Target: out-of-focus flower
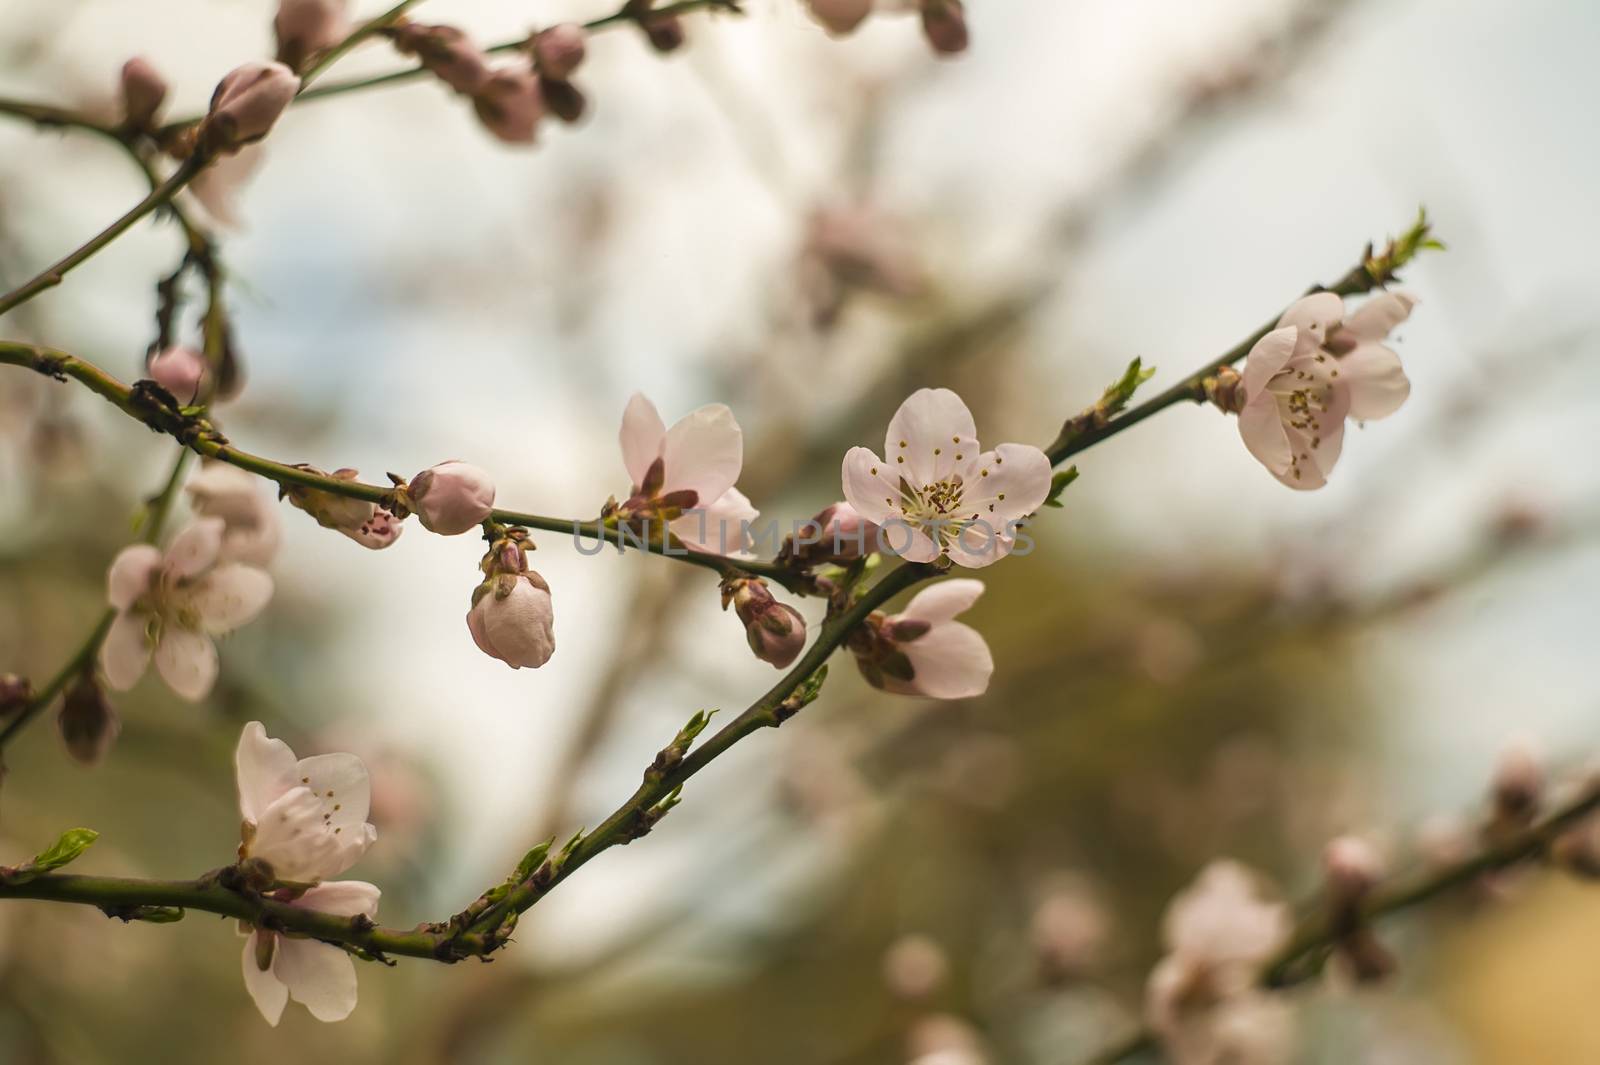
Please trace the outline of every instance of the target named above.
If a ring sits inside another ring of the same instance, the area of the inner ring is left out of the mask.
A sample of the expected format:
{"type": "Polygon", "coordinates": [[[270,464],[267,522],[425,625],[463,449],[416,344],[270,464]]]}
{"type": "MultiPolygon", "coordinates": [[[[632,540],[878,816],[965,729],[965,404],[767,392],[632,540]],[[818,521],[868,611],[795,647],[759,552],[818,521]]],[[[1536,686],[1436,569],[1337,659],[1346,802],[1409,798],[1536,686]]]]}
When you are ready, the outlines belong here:
{"type": "Polygon", "coordinates": [[[208,114],[201,124],[199,134],[201,143],[211,151],[231,151],[265,137],[300,89],[300,80],[288,66],[277,62],[250,62],[237,68],[224,77],[215,90],[208,114]]]}
{"type": "Polygon", "coordinates": [[[825,327],[836,319],[851,290],[866,290],[901,300],[917,295],[925,286],[924,273],[902,228],[872,205],[831,205],[812,212],[800,258],[801,280],[813,304],[816,323],[825,327]]]}
{"type": "Polygon", "coordinates": [[[852,447],[842,462],[843,494],[861,517],[882,527],[882,546],[912,562],[931,562],[943,553],[959,564],[975,568],[989,565],[1013,551],[1021,519],[1039,508],[1048,494],[1052,477],[1050,461],[1038,447],[1012,443],[981,453],[972,415],[958,395],[947,389],[919,389],[903,403],[891,421],[886,438],[884,459],[865,447],[852,447]]]}
{"type": "Polygon", "coordinates": [[[920,13],[924,35],[935,52],[942,55],[951,55],[965,52],[969,43],[969,35],[962,0],[922,0],[920,13]]]}
{"type": "Polygon", "coordinates": [[[625,467],[633,482],[632,493],[620,510],[627,517],[664,520],[672,534],[693,550],[717,554],[744,555],[750,546],[750,525],[760,514],[734,486],[742,467],[742,432],[728,406],[711,403],[692,412],[667,429],[655,406],[644,395],[635,393],[625,409],[619,437],[625,467]]]}
{"type": "Polygon", "coordinates": [[[164,554],[151,545],[133,545],[120,552],[108,572],[108,600],[117,613],[100,651],[100,662],[111,688],[129,690],[145,672],[153,650],[157,671],[176,694],[195,702],[210,692],[219,667],[213,636],[225,634],[252,620],[270,600],[273,580],[261,570],[241,563],[221,561],[221,549],[225,525],[221,518],[203,518],[177,534],[164,554]]]}
{"type": "Polygon", "coordinates": [[[907,1038],[907,1049],[910,1065],[986,1065],[990,1060],[982,1040],[974,1027],[959,1017],[949,1014],[928,1014],[916,1020],[910,1028],[907,1038]]]}
{"type": "Polygon", "coordinates": [[[488,474],[480,468],[467,463],[451,460],[431,467],[412,478],[405,492],[406,501],[425,528],[442,535],[458,535],[476,527],[489,517],[495,500],[495,487],[488,474]]]}
{"type": "Polygon", "coordinates": [[[1346,835],[1331,840],[1323,850],[1323,863],[1329,911],[1329,925],[1334,934],[1336,956],[1342,971],[1359,984],[1384,979],[1395,970],[1397,963],[1393,955],[1377,938],[1369,926],[1362,908],[1365,899],[1385,875],[1386,863],[1377,846],[1360,836],[1346,835]]]}
{"type": "Polygon", "coordinates": [[[489,79],[490,70],[486,54],[458,28],[446,25],[426,25],[406,23],[391,32],[396,48],[402,53],[416,56],[421,65],[458,93],[471,96],[489,79]]]}
{"type": "Polygon", "coordinates": [[[842,36],[853,32],[873,10],[874,0],[806,0],[808,9],[812,17],[833,35],[842,36]]]}
{"type": "Polygon", "coordinates": [[[202,402],[212,389],[212,376],[207,358],[200,352],[186,346],[172,346],[153,354],[148,360],[147,371],[150,378],[159,384],[181,404],[192,405],[202,402]]]}
{"type": "Polygon", "coordinates": [[[628,6],[631,15],[644,33],[650,46],[662,54],[668,54],[677,50],[686,42],[686,36],[682,22],[676,15],[651,14],[657,0],[629,0],[628,6]]]}
{"type": "Polygon", "coordinates": [[[236,204],[239,194],[264,161],[264,145],[257,143],[243,147],[233,154],[222,156],[204,169],[188,184],[187,189],[214,222],[225,228],[238,229],[243,223],[236,204]]]}
{"type": "Polygon", "coordinates": [[[58,731],[67,750],[73,759],[84,765],[93,766],[102,761],[119,736],[121,728],[120,717],[105,695],[92,670],[87,670],[67,689],[56,719],[58,731]]]}
{"type": "MultiPolygon", "coordinates": [[[[321,489],[295,484],[282,486],[283,495],[296,507],[309,514],[323,526],[337,531],[370,549],[377,550],[390,546],[403,532],[402,524],[391,511],[370,501],[351,498],[321,489]]],[[[342,468],[328,475],[310,466],[303,466],[307,471],[339,480],[356,481],[359,472],[354,469],[342,468]]]]}
{"type": "Polygon", "coordinates": [[[1300,299],[1285,312],[1275,328],[1254,345],[1231,395],[1218,396],[1220,404],[1238,410],[1240,435],[1250,452],[1281,482],[1296,489],[1309,490],[1322,487],[1341,454],[1346,418],[1379,419],[1399,408],[1410,389],[1396,354],[1379,342],[1408,314],[1415,301],[1404,294],[1384,293],[1370,301],[1342,324],[1343,301],[1336,293],[1322,292],[1300,299]]]}
{"type": "Polygon", "coordinates": [[[1491,785],[1491,794],[1496,827],[1503,829],[1520,828],[1532,822],[1541,804],[1545,786],[1545,773],[1540,755],[1531,741],[1519,738],[1508,744],[1501,753],[1495,769],[1491,785]]]}
{"type": "Polygon", "coordinates": [[[953,699],[975,697],[986,691],[993,672],[993,660],[985,640],[975,629],[953,619],[970,608],[984,590],[983,582],[971,579],[946,580],[918,593],[901,613],[886,617],[874,614],[851,635],[849,643],[863,676],[876,687],[894,693],[953,699]]]}
{"type": "Polygon", "coordinates": [[[0,673],[0,719],[20,709],[33,698],[34,692],[31,682],[26,677],[13,673],[0,673]]]}
{"type": "Polygon", "coordinates": [[[281,0],[273,25],[278,45],[277,59],[293,70],[299,70],[307,59],[340,43],[349,31],[348,0],[281,0]]]}
{"type": "Polygon", "coordinates": [[[531,65],[525,62],[518,62],[492,71],[489,76],[473,93],[474,108],[482,124],[496,137],[506,143],[533,143],[536,139],[537,127],[545,112],[541,82],[531,65]]]}
{"type": "Polygon", "coordinates": [[[885,984],[896,997],[912,1002],[926,1000],[938,990],[949,975],[949,961],[944,949],[931,937],[923,934],[911,933],[896,939],[885,952],[882,962],[882,973],[885,984]]]}
{"type": "Polygon", "coordinates": [[[1034,910],[1030,924],[1030,940],[1044,980],[1057,983],[1080,979],[1101,963],[1110,930],[1108,918],[1104,908],[1080,879],[1074,877],[1065,880],[1049,890],[1034,910]]]}
{"type": "Polygon", "coordinates": [[[224,462],[207,462],[184,486],[196,515],[223,519],[225,527],[220,554],[222,560],[264,567],[275,557],[281,537],[280,521],[277,509],[269,495],[261,491],[257,477],[224,462]]]}
{"type": "Polygon", "coordinates": [[[547,662],[555,649],[553,630],[553,604],[549,587],[541,575],[527,567],[524,546],[518,541],[507,536],[492,545],[481,564],[487,577],[474,591],[466,620],[473,640],[484,653],[505,662],[513,668],[538,668],[547,662]]]}
{"type": "Polygon", "coordinates": [[[1282,1004],[1254,987],[1259,968],[1286,942],[1292,924],[1287,906],[1260,898],[1253,874],[1235,862],[1217,861],[1206,868],[1192,886],[1174,898],[1163,921],[1163,936],[1168,953],[1151,973],[1146,992],[1146,1019],[1176,1065],[1263,1065],[1286,1060],[1291,1036],[1290,1018],[1282,1004]]]}
{"type": "Polygon", "coordinates": [[[168,84],[151,63],[141,57],[134,57],[125,62],[120,75],[120,93],[125,124],[131,129],[146,130],[152,126],[168,93],[168,84]]]}
{"type": "Polygon", "coordinates": [[[793,560],[807,566],[826,564],[845,564],[863,558],[877,551],[878,527],[865,519],[847,502],[839,502],[831,505],[806,522],[791,536],[786,539],[779,553],[780,559],[793,560]]]}
{"type": "Polygon", "coordinates": [[[779,603],[773,598],[764,581],[756,578],[737,578],[723,583],[723,609],[731,603],[746,629],[748,643],[757,658],[781,669],[790,666],[804,648],[806,633],[804,618],[793,607],[779,603]]]}
{"type": "Polygon", "coordinates": [[[564,23],[539,32],[532,38],[532,51],[537,72],[544,78],[555,81],[568,81],[585,57],[587,32],[581,27],[571,23],[564,23]]]}
{"type": "MultiPolygon", "coordinates": [[[[366,767],[351,754],[326,754],[298,760],[286,743],[269,738],[259,721],[246,724],[235,756],[243,834],[239,858],[266,864],[273,881],[314,885],[274,890],[273,895],[293,906],[342,916],[375,918],[380,895],[378,887],[360,881],[325,881],[354,865],[377,837],[367,820],[370,787],[366,767]]],[[[258,928],[251,930],[243,951],[243,975],[247,989],[268,1023],[276,1026],[291,996],[321,1021],[341,1021],[353,1011],[358,996],[352,958],[338,946],[258,928]]]]}

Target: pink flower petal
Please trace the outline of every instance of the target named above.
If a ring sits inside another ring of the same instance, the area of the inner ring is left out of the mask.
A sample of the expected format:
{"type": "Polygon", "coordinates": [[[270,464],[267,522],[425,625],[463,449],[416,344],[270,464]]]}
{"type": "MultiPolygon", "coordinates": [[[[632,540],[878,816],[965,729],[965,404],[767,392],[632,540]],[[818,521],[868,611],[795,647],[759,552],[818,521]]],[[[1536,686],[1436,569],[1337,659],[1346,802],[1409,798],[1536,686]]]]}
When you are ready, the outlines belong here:
{"type": "Polygon", "coordinates": [[[1414,296],[1404,292],[1382,292],[1362,304],[1345,322],[1343,329],[1359,341],[1374,342],[1383,340],[1400,324],[1406,320],[1418,302],[1414,296]]]}
{"type": "Polygon", "coordinates": [[[704,506],[717,500],[735,484],[742,466],[742,433],[730,409],[722,404],[711,404],[700,408],[681,419],[668,430],[662,445],[665,476],[662,495],[680,491],[696,492],[697,505],[704,506]]]}
{"type": "MultiPolygon", "coordinates": [[[[259,966],[257,958],[258,938],[275,934],[258,930],[252,932],[244,943],[242,966],[244,982],[247,990],[261,1013],[270,1025],[275,1027],[279,1024],[288,999],[288,990],[270,968],[264,972],[259,966]]],[[[281,949],[282,943],[281,939],[274,949],[281,949]]]]}
{"type": "Polygon", "coordinates": [[[660,455],[666,433],[665,424],[651,401],[641,393],[635,393],[629,400],[624,412],[619,438],[625,467],[635,489],[642,485],[649,467],[660,455]]]}
{"type": "Polygon", "coordinates": [[[241,814],[248,821],[259,822],[264,811],[296,783],[296,759],[292,750],[281,740],[269,738],[261,722],[251,721],[244,726],[235,756],[236,773],[241,814]]]}
{"type": "Polygon", "coordinates": [[[914,674],[911,686],[915,693],[941,699],[973,698],[987,690],[994,667],[991,653],[981,634],[961,622],[946,622],[935,626],[922,636],[900,646],[913,666],[914,674]]]}
{"type": "Polygon", "coordinates": [[[1263,336],[1252,348],[1248,355],[1242,379],[1242,385],[1247,400],[1252,399],[1264,391],[1269,381],[1281,371],[1295,352],[1298,331],[1296,327],[1290,326],[1276,329],[1263,336]]]}
{"type": "Polygon", "coordinates": [[[148,638],[149,617],[143,614],[123,612],[116,617],[100,650],[99,663],[108,683],[113,690],[126,691],[136,684],[147,668],[152,651],[148,638]]]}
{"type": "Polygon", "coordinates": [[[168,576],[181,579],[197,576],[214,565],[220,553],[226,523],[221,518],[202,518],[191,523],[175,537],[166,550],[163,560],[168,576]]]}
{"type": "Polygon", "coordinates": [[[181,697],[192,702],[201,700],[209,693],[215,681],[219,666],[215,645],[209,635],[184,628],[170,622],[164,626],[155,650],[154,658],[157,671],[172,690],[181,697]]]}
{"type": "Polygon", "coordinates": [[[291,997],[305,1006],[316,1019],[326,1022],[340,1021],[349,1016],[357,1004],[357,980],[353,962],[349,955],[338,947],[315,940],[279,937],[273,965],[274,975],[286,986],[291,997]]]}
{"type": "Polygon", "coordinates": [[[139,544],[126,547],[117,555],[108,571],[108,600],[110,605],[119,610],[125,610],[150,588],[152,576],[161,563],[161,552],[151,545],[139,544]]]}
{"type": "Polygon", "coordinates": [[[895,616],[895,620],[903,619],[918,620],[934,625],[951,620],[968,610],[984,592],[986,585],[979,579],[963,578],[942,581],[918,592],[902,612],[895,616]]]}
{"type": "Polygon", "coordinates": [[[916,391],[902,403],[890,423],[886,437],[885,457],[906,475],[914,486],[922,487],[949,476],[956,466],[956,455],[969,456],[979,451],[974,420],[966,405],[956,393],[948,389],[923,388],[916,391]]]}
{"type": "Polygon", "coordinates": [[[305,892],[291,904],[298,907],[341,916],[363,915],[372,919],[376,918],[381,895],[380,889],[371,883],[359,881],[333,881],[320,884],[305,892]]]}
{"type": "Polygon", "coordinates": [[[194,611],[206,632],[218,635],[228,633],[252,620],[265,608],[273,593],[273,579],[262,570],[246,565],[230,563],[217,567],[182,597],[185,605],[194,611]]]}
{"type": "Polygon", "coordinates": [[[1399,409],[1410,395],[1411,386],[1398,354],[1379,343],[1362,343],[1338,361],[1341,378],[1350,398],[1349,416],[1362,420],[1375,420],[1385,418],[1399,409]]]}
{"type": "Polygon", "coordinates": [[[900,497],[898,478],[890,474],[890,467],[868,448],[857,446],[850,449],[844,458],[842,466],[842,490],[847,501],[861,517],[880,526],[887,519],[900,517],[898,501],[900,497]]]}

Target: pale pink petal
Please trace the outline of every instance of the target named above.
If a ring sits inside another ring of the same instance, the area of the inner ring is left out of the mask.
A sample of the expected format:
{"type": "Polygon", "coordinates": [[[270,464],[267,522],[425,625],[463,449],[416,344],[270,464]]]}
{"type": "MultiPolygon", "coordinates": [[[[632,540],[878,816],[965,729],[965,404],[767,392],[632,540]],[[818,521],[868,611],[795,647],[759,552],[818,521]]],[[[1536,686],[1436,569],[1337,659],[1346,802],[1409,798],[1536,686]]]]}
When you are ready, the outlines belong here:
{"type": "Polygon", "coordinates": [[[881,550],[910,562],[931,562],[941,555],[941,547],[924,532],[907,524],[904,519],[897,516],[879,523],[878,545],[881,550]]]}
{"type": "Polygon", "coordinates": [[[267,861],[278,879],[297,882],[314,882],[343,872],[360,854],[351,856],[342,834],[336,835],[326,828],[322,820],[324,805],[308,786],[294,786],[271,803],[256,821],[256,834],[247,846],[248,856],[267,861]]]}
{"type": "Polygon", "coordinates": [[[934,627],[917,639],[901,645],[901,649],[910,661],[915,672],[911,684],[915,693],[941,699],[957,699],[977,696],[987,690],[994,666],[988,645],[977,631],[960,622],[946,622],[934,627]]]}
{"type": "Polygon", "coordinates": [[[283,741],[269,737],[261,722],[251,721],[244,726],[235,756],[236,774],[241,814],[247,820],[258,823],[267,807],[296,784],[295,772],[297,761],[293,752],[283,741]]]}
{"type": "Polygon", "coordinates": [[[731,488],[709,507],[692,509],[669,524],[670,531],[689,548],[700,552],[737,557],[749,557],[752,538],[751,527],[760,513],[737,488],[731,488]]]}
{"type": "Polygon", "coordinates": [[[243,221],[237,209],[237,199],[244,186],[253,176],[264,160],[264,146],[259,142],[243,147],[233,154],[225,155],[205,168],[189,184],[187,188],[209,216],[223,228],[238,230],[243,221]]]}
{"type": "Polygon", "coordinates": [[[484,619],[485,601],[492,597],[491,593],[481,598],[470,607],[466,619],[469,630],[475,644],[484,654],[494,658],[502,658],[488,641],[484,619]]]}
{"type": "Polygon", "coordinates": [[[968,610],[984,592],[985,586],[980,579],[963,578],[942,581],[918,592],[896,618],[923,621],[932,625],[951,620],[968,610]]]}
{"type": "Polygon", "coordinates": [[[641,393],[635,393],[629,400],[624,412],[619,438],[625,467],[635,489],[642,485],[650,465],[660,456],[666,433],[666,427],[655,406],[641,393]]]}
{"type": "Polygon", "coordinates": [[[1409,396],[1411,386],[1398,355],[1390,349],[1378,343],[1362,343],[1338,361],[1340,378],[1349,394],[1349,415],[1360,420],[1378,420],[1397,411],[1409,396]]]}
{"type": "Polygon", "coordinates": [[[1008,443],[980,456],[977,467],[963,495],[963,518],[974,516],[985,523],[996,537],[1010,538],[1013,534],[1012,522],[1038,510],[1048,495],[1052,480],[1052,465],[1043,451],[1030,445],[1008,443]]]}
{"type": "Polygon", "coordinates": [[[1281,479],[1293,461],[1293,452],[1284,426],[1277,399],[1272,393],[1261,391],[1248,401],[1238,417],[1240,435],[1249,452],[1271,472],[1281,479]]]}
{"type": "Polygon", "coordinates": [[[1277,323],[1279,328],[1295,325],[1300,331],[1296,346],[1297,352],[1303,354],[1310,348],[1324,346],[1330,333],[1338,326],[1343,316],[1343,299],[1334,292],[1318,292],[1297,301],[1287,309],[1277,323]]]}
{"type": "Polygon", "coordinates": [[[343,843],[362,836],[361,827],[367,820],[370,809],[370,776],[362,759],[350,753],[329,753],[301,759],[296,766],[293,784],[311,789],[322,807],[321,816],[324,828],[346,838],[343,843]]]}
{"type": "Polygon", "coordinates": [[[946,542],[944,552],[954,564],[970,569],[983,568],[1009,556],[1016,544],[1014,531],[1010,534],[1003,533],[1004,525],[996,526],[981,521],[961,529],[959,533],[946,542]]]}
{"type": "Polygon", "coordinates": [[[1252,399],[1264,391],[1269,381],[1283,369],[1295,352],[1298,330],[1291,326],[1273,330],[1261,338],[1252,348],[1248,355],[1242,379],[1242,385],[1247,400],[1252,399]]]}
{"type": "Polygon", "coordinates": [[[273,590],[272,578],[260,569],[240,564],[224,564],[210,572],[194,587],[183,590],[182,600],[186,606],[194,611],[205,631],[217,635],[230,632],[254,619],[270,600],[273,590]]]}
{"type": "Polygon", "coordinates": [[[699,506],[718,500],[736,482],[742,466],[742,433],[730,409],[722,404],[710,404],[690,413],[668,430],[662,446],[665,476],[663,494],[681,491],[694,491],[699,506]]]}
{"type": "Polygon", "coordinates": [[[209,693],[215,681],[219,666],[216,648],[210,636],[169,622],[163,627],[154,655],[157,671],[172,690],[181,697],[190,701],[199,701],[209,693]]]}
{"type": "MultiPolygon", "coordinates": [[[[275,975],[270,967],[265,972],[260,968],[257,959],[258,937],[273,934],[256,930],[245,940],[243,952],[243,977],[246,988],[262,1015],[272,1027],[277,1027],[288,1000],[288,989],[275,975]]],[[[282,949],[281,939],[275,949],[282,949]]]]}
{"type": "Polygon", "coordinates": [[[151,650],[148,634],[149,616],[142,614],[123,612],[117,615],[100,650],[99,662],[108,684],[115,690],[124,691],[133,687],[144,673],[150,660],[151,650]]]}
{"type": "Polygon", "coordinates": [[[975,424],[969,409],[956,393],[948,389],[923,388],[916,391],[902,403],[891,421],[886,435],[885,456],[915,487],[923,487],[947,476],[956,466],[955,454],[970,456],[978,451],[975,424]]]}
{"type": "Polygon", "coordinates": [[[553,607],[551,595],[525,578],[521,578],[507,597],[489,602],[486,596],[483,616],[486,641],[496,650],[498,656],[514,668],[538,668],[547,662],[555,649],[553,633],[553,607]]]}
{"type": "Polygon", "coordinates": [[[168,577],[180,579],[195,577],[215,564],[220,552],[226,522],[219,518],[203,518],[193,522],[178,534],[166,550],[163,560],[168,577]]]}
{"type": "Polygon", "coordinates": [[[1350,316],[1342,329],[1359,341],[1374,342],[1383,340],[1400,324],[1406,320],[1418,302],[1416,298],[1406,292],[1383,292],[1368,300],[1350,316]]]}
{"type": "Polygon", "coordinates": [[[866,520],[880,525],[885,521],[900,514],[898,500],[900,496],[898,477],[889,473],[889,469],[879,457],[868,448],[857,446],[850,449],[844,458],[842,466],[842,487],[847,502],[866,520]]]}
{"type": "Polygon", "coordinates": [[[293,906],[341,916],[352,916],[363,915],[372,919],[376,918],[381,895],[380,889],[370,883],[358,881],[332,881],[320,884],[306,891],[291,903],[293,906]]]}
{"type": "Polygon", "coordinates": [[[353,962],[349,955],[338,947],[315,940],[280,937],[273,965],[274,975],[287,986],[289,994],[295,1001],[305,1005],[314,1018],[325,1022],[340,1021],[349,1016],[357,1004],[357,980],[353,962]]]}
{"type": "Polygon", "coordinates": [[[152,576],[161,563],[161,552],[154,546],[139,544],[124,548],[115,558],[108,572],[108,600],[110,605],[119,610],[125,610],[150,588],[152,576]]]}

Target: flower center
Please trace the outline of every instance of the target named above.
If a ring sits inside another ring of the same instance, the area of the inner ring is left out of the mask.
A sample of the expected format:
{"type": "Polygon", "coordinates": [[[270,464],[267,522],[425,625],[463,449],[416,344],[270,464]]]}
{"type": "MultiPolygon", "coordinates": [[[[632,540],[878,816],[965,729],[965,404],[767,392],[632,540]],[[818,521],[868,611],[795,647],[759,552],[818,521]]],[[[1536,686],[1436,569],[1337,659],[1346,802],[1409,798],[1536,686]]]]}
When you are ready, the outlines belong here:
{"type": "Polygon", "coordinates": [[[925,531],[937,541],[953,539],[978,515],[960,517],[965,487],[958,473],[948,478],[919,488],[902,479],[901,484],[901,509],[908,523],[925,531]]]}

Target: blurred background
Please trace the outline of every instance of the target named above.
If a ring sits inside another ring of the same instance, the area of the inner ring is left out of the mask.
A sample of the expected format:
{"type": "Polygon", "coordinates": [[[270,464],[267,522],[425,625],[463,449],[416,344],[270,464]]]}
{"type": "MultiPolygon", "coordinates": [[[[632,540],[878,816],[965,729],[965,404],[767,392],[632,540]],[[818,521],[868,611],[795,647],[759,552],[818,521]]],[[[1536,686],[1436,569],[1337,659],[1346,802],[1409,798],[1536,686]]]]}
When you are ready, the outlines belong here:
{"type": "MultiPolygon", "coordinates": [[[[629,487],[614,438],[627,395],[643,389],[670,422],[705,401],[730,403],[746,432],[745,493],[785,526],[838,498],[838,459],[850,444],[876,444],[898,402],[917,386],[955,387],[975,410],[982,440],[1044,442],[1138,355],[1163,388],[1235,343],[1315,280],[1332,281],[1426,204],[1450,252],[1424,257],[1405,277],[1423,303],[1399,335],[1413,396],[1397,417],[1351,433],[1330,486],[1289,493],[1247,455],[1229,419],[1185,405],[1078,457],[1082,478],[1035,529],[1039,550],[982,573],[990,590],[968,618],[992,644],[998,671],[985,698],[937,705],[875,693],[838,657],[823,698],[782,730],[753,737],[691,782],[680,807],[644,842],[607,853],[531,912],[493,964],[360,966],[361,1004],[347,1023],[323,1026],[294,1006],[269,1030],[244,992],[232,924],[195,913],[176,926],[122,925],[65,905],[0,903],[0,1061],[71,1062],[904,1063],[944,1050],[967,1062],[1074,1063],[1134,1025],[1164,903],[1212,856],[1244,859],[1297,897],[1315,886],[1321,844],[1339,831],[1372,832],[1402,864],[1477,806],[1498,751],[1521,735],[1568,764],[1594,750],[1600,504],[1596,301],[1600,7],[1571,0],[1056,0],[970,0],[971,52],[936,60],[907,15],[876,15],[849,41],[829,40],[794,0],[749,0],[748,18],[690,16],[686,49],[662,58],[627,26],[595,37],[578,78],[592,111],[527,151],[493,143],[461,101],[427,80],[297,106],[279,125],[222,246],[247,388],[217,416],[242,448],[382,479],[457,457],[492,470],[503,506],[583,518],[629,487]]],[[[560,535],[536,538],[557,609],[558,653],[543,670],[514,672],[476,651],[463,623],[482,545],[412,529],[389,551],[369,552],[285,507],[272,608],[224,643],[222,681],[202,706],[182,704],[152,678],[118,701],[124,732],[103,766],[80,768],[43,720],[11,748],[0,803],[0,862],[19,861],[76,824],[103,832],[80,871],[186,877],[231,861],[238,825],[230,758],[242,722],[259,718],[302,753],[352,749],[370,761],[379,842],[352,873],[383,887],[382,922],[402,927],[457,911],[539,839],[598,823],[695,709],[738,711],[771,683],[704,571],[639,555],[583,557],[560,535]]],[[[1445,907],[1393,926],[1403,972],[1382,992],[1297,995],[1302,1061],[1452,1064],[1597,1061],[1600,894],[1534,878],[1505,908],[1445,907]]],[[[169,466],[173,447],[84,392],[9,369],[0,374],[0,668],[46,677],[76,648],[103,606],[103,571],[169,466]]],[[[272,51],[267,0],[0,0],[0,95],[109,111],[121,62],[140,53],[174,82],[172,115],[200,109],[223,72],[272,51]]],[[[143,178],[111,144],[0,118],[0,288],[16,285],[138,200],[143,178]]],[[[153,332],[154,284],[182,254],[176,227],[148,222],[3,325],[135,379],[153,332]]],[[[557,20],[608,14],[605,2],[431,0],[415,13],[497,42],[557,20]]],[[[342,61],[336,75],[396,69],[402,60],[375,44],[342,61]]]]}

